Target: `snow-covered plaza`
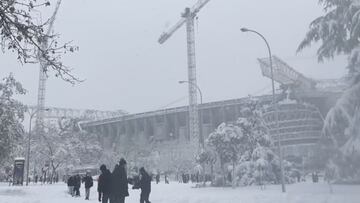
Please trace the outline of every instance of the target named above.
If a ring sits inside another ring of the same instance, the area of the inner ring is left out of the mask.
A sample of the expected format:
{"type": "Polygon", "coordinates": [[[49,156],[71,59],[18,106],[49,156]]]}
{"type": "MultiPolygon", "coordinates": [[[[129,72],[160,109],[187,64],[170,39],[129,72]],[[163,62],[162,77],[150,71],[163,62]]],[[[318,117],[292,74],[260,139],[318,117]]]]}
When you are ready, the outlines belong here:
{"type": "MultiPolygon", "coordinates": [[[[300,184],[287,185],[287,193],[281,193],[281,187],[276,185],[267,186],[265,190],[262,190],[258,187],[240,187],[235,189],[229,188],[215,188],[211,187],[205,188],[193,188],[191,184],[181,184],[173,182],[169,184],[161,183],[157,185],[153,183],[150,198],[151,203],[360,203],[360,185],[333,185],[334,194],[329,193],[329,186],[323,182],[315,184],[310,182],[298,183],[300,184]]],[[[67,186],[62,183],[50,185],[42,185],[18,186],[9,186],[1,182],[0,187],[0,203],[70,203],[93,202],[97,202],[96,182],[91,192],[90,200],[84,200],[84,187],[81,188],[81,198],[70,197],[67,193],[67,186]]],[[[129,190],[130,195],[126,200],[127,203],[134,203],[139,202],[140,190],[129,190]]]]}

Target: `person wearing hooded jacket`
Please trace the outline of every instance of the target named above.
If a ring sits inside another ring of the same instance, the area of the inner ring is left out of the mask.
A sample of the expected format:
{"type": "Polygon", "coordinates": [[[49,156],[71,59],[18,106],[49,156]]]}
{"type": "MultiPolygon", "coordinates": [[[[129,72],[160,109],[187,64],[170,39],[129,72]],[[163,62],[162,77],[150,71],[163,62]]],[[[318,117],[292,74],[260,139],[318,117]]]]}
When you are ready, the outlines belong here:
{"type": "Polygon", "coordinates": [[[80,192],[81,182],[81,178],[79,174],[78,174],[74,177],[73,182],[74,180],[74,185],[75,197],[80,197],[80,192]]]}
{"type": "Polygon", "coordinates": [[[126,167],[126,163],[125,159],[121,158],[119,164],[116,165],[112,173],[112,188],[111,186],[112,192],[110,202],[111,203],[124,203],[125,201],[125,197],[129,196],[128,189],[128,181],[126,167]]]}
{"type": "Polygon", "coordinates": [[[149,197],[151,190],[151,177],[144,168],[145,167],[141,167],[139,171],[141,177],[138,185],[134,185],[133,189],[141,189],[140,199],[140,203],[152,203],[149,201],[149,197]]]}
{"type": "Polygon", "coordinates": [[[90,193],[90,189],[93,185],[93,179],[90,172],[86,172],[86,176],[84,178],[83,176],[82,182],[86,183],[85,184],[85,200],[89,200],[90,193]]]}
{"type": "Polygon", "coordinates": [[[102,164],[100,167],[101,174],[98,179],[98,189],[97,187],[98,194],[98,198],[99,202],[106,203],[108,203],[110,199],[111,193],[111,181],[112,179],[110,171],[106,168],[106,165],[102,164]]]}

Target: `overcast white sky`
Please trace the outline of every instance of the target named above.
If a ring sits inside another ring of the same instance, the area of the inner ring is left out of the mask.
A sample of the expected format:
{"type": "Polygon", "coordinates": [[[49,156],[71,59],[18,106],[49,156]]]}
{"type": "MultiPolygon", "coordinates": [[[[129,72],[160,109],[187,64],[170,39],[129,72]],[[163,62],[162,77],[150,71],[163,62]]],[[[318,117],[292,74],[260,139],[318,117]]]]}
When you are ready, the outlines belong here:
{"type": "MultiPolygon", "coordinates": [[[[178,21],[185,7],[193,5],[197,0],[108,0],[104,1],[84,0],[63,0],[55,25],[56,32],[61,33],[64,41],[73,40],[80,48],[79,52],[64,57],[64,62],[74,68],[74,74],[86,81],[73,86],[51,76],[47,83],[46,106],[88,109],[111,110],[123,109],[132,113],[159,109],[176,100],[185,98],[167,107],[187,105],[187,85],[179,85],[176,81],[187,80],[186,36],[185,27],[181,28],[163,45],[158,45],[157,40],[161,33],[178,21]]],[[[205,102],[245,97],[249,94],[269,93],[270,89],[270,80],[262,76],[256,58],[268,56],[264,42],[256,36],[249,33],[241,33],[239,29],[243,26],[254,29],[262,33],[269,40],[273,53],[304,74],[313,78],[338,78],[345,73],[345,56],[322,64],[316,62],[316,48],[307,49],[300,54],[296,54],[296,48],[305,35],[311,21],[323,13],[316,0],[213,0],[201,10],[196,26],[196,48],[198,85],[202,90],[205,102]],[[265,91],[260,91],[267,86],[265,91]]],[[[28,91],[27,95],[20,99],[26,104],[36,104],[39,67],[35,65],[21,65],[16,61],[16,57],[9,53],[1,54],[0,64],[1,68],[0,77],[2,78],[12,72],[28,91]]]]}

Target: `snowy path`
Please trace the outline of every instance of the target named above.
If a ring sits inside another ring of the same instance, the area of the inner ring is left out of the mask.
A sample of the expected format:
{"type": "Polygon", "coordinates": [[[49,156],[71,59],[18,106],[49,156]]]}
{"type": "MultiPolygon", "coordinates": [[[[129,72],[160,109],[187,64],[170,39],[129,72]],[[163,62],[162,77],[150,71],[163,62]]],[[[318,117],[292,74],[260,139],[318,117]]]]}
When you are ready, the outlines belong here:
{"type": "MultiPolygon", "coordinates": [[[[162,184],[157,185],[153,183],[150,199],[153,203],[289,203],[360,203],[360,186],[352,186],[338,185],[334,186],[334,194],[330,194],[328,186],[322,183],[317,184],[307,183],[296,184],[287,186],[288,191],[285,195],[280,192],[280,186],[267,186],[266,190],[261,190],[257,187],[235,188],[237,189],[227,188],[191,188],[190,184],[186,185],[184,184],[172,183],[168,185],[162,184]]],[[[0,203],[76,203],[97,202],[96,184],[92,189],[90,201],[86,201],[83,196],[76,198],[70,197],[66,192],[66,184],[46,185],[32,185],[28,187],[10,187],[0,182],[0,203]]],[[[126,200],[127,203],[135,203],[139,202],[139,195],[140,191],[129,189],[130,195],[126,200]]],[[[82,196],[84,192],[81,188],[82,196]]]]}

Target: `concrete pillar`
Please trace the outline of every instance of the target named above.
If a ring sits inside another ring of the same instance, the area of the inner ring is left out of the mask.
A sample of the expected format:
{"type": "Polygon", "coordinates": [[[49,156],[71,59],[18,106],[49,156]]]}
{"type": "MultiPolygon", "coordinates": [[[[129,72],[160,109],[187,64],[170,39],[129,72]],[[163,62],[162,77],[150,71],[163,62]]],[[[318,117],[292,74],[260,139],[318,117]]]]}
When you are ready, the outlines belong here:
{"type": "Polygon", "coordinates": [[[164,133],[161,137],[165,139],[168,139],[169,137],[170,131],[169,126],[170,128],[169,124],[169,120],[168,120],[169,118],[167,114],[164,114],[163,117],[164,117],[163,120],[164,118],[163,123],[163,133],[164,133]]]}
{"type": "Polygon", "coordinates": [[[116,138],[119,138],[121,134],[121,123],[116,123],[115,127],[116,129],[116,138]]]}
{"type": "Polygon", "coordinates": [[[152,128],[152,132],[151,141],[155,141],[156,140],[157,132],[157,124],[155,116],[151,117],[149,120],[152,128]]]}
{"type": "Polygon", "coordinates": [[[189,141],[190,141],[190,131],[189,118],[190,120],[189,116],[189,112],[187,112],[185,117],[186,123],[185,121],[185,126],[187,130],[186,129],[187,134],[185,136],[186,140],[189,141]]]}
{"type": "Polygon", "coordinates": [[[226,122],[226,111],[224,106],[221,106],[220,108],[221,122],[226,122]]]}
{"type": "Polygon", "coordinates": [[[174,135],[176,139],[179,139],[179,127],[180,123],[179,125],[178,113],[174,113],[173,115],[174,119],[174,135]]]}
{"type": "Polygon", "coordinates": [[[209,111],[209,118],[211,127],[215,129],[216,128],[215,123],[215,117],[213,116],[215,116],[212,108],[210,108],[209,111]]]}
{"type": "Polygon", "coordinates": [[[240,104],[236,104],[238,105],[235,105],[235,111],[236,121],[240,116],[240,108],[241,110],[240,104]]]}
{"type": "Polygon", "coordinates": [[[134,133],[134,137],[138,137],[139,136],[138,121],[137,119],[134,119],[132,123],[133,125],[134,133]]]}
{"type": "Polygon", "coordinates": [[[124,121],[123,124],[124,132],[124,136],[123,140],[127,140],[126,141],[129,139],[130,135],[130,129],[128,121],[124,121]]]}
{"type": "Polygon", "coordinates": [[[103,146],[104,146],[106,150],[110,150],[112,146],[111,145],[112,141],[111,143],[111,127],[108,123],[108,125],[103,125],[103,146]]]}
{"type": "Polygon", "coordinates": [[[151,133],[150,130],[150,125],[148,120],[150,120],[148,118],[144,118],[144,134],[147,140],[149,139],[147,138],[149,138],[151,133]]]}

